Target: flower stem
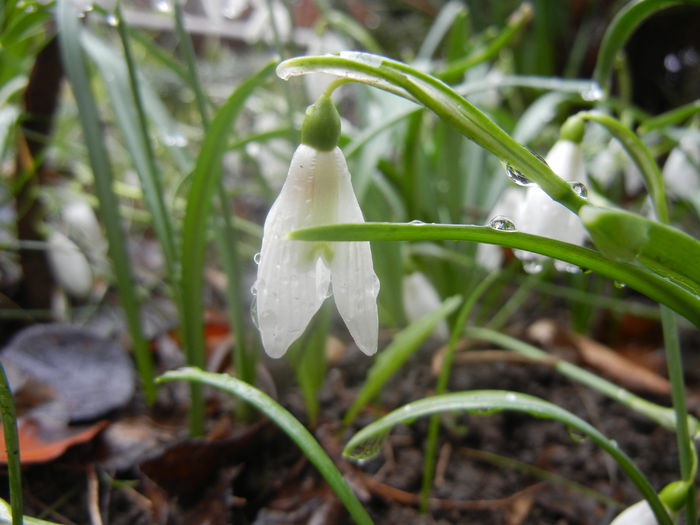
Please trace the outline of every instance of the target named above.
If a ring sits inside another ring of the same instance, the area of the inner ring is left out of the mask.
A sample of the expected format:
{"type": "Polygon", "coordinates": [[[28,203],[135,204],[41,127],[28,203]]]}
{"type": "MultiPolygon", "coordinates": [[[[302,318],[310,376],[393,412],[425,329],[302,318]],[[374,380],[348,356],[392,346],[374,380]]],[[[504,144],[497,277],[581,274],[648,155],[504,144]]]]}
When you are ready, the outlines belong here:
{"type": "MultiPolygon", "coordinates": [[[[488,275],[470,294],[459,313],[454,325],[443,360],[434,395],[443,395],[447,390],[447,385],[450,375],[458,341],[476,302],[488,288],[492,284],[500,277],[500,272],[495,272],[488,275]]],[[[434,475],[438,436],[440,425],[440,414],[435,414],[430,417],[424,457],[423,477],[422,481],[420,503],[420,509],[422,513],[427,512],[434,475]]]]}

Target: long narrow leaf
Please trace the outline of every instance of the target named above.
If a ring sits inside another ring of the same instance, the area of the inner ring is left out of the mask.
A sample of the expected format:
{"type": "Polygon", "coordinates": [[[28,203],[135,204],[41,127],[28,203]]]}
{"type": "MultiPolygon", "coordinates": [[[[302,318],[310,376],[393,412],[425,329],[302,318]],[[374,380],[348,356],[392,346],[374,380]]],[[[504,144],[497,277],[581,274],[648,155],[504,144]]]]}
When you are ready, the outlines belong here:
{"type": "Polygon", "coordinates": [[[635,0],[629,2],[623,9],[619,11],[608,26],[602,41],[593,75],[594,80],[598,82],[601,87],[607,87],[617,54],[623,47],[634,30],[648,17],[662,9],[676,5],[687,4],[700,4],[700,0],[635,0]]]}
{"type": "Polygon", "coordinates": [[[343,423],[346,427],[353,421],[360,411],[381,389],[384,385],[401,367],[425,339],[429,337],[438,323],[456,309],[461,301],[461,297],[455,296],[445,300],[439,308],[416,321],[396,335],[392,343],[379,354],[368,374],[363,386],[343,419],[343,423]]]}
{"type": "MultiPolygon", "coordinates": [[[[182,330],[187,360],[190,365],[204,367],[203,304],[203,271],[206,254],[207,236],[207,226],[212,208],[214,195],[217,190],[221,175],[221,159],[228,145],[230,129],[245,101],[266,79],[274,69],[275,63],[271,61],[256,73],[247,78],[218,110],[205,137],[192,177],[191,186],[187,196],[187,204],[183,226],[182,256],[181,265],[181,287],[184,311],[182,330]]],[[[191,421],[191,430],[195,433],[200,433],[203,426],[200,414],[191,421]]],[[[201,405],[201,391],[193,389],[193,406],[201,405]]]]}
{"type": "Polygon", "coordinates": [[[607,438],[591,425],[574,414],[556,405],[533,396],[514,392],[491,390],[483,390],[448,394],[421,399],[399,408],[365,427],[352,437],[344,449],[344,455],[359,459],[366,459],[378,453],[377,445],[396,425],[410,422],[419,417],[437,413],[471,411],[479,413],[510,410],[527,413],[536,417],[555,420],[588,437],[610,455],[618,464],[648,501],[661,525],[673,525],[656,492],[636,465],[618,446],[615,442],[607,438]]]}
{"type": "Polygon", "coordinates": [[[323,449],[316,440],[302,424],[287,410],[263,392],[244,382],[228,375],[209,373],[191,368],[186,368],[176,371],[171,371],[158,378],[158,382],[166,382],[184,380],[214,387],[244,400],[260,410],[285,432],[299,447],[306,456],[320,472],[358,525],[372,525],[372,520],[345,481],[342,475],[323,449]]]}
{"type": "Polygon", "coordinates": [[[94,99],[80,41],[82,31],[79,21],[77,8],[68,0],[59,0],[58,5],[57,18],[62,57],[67,76],[71,84],[78,108],[78,113],[87,147],[95,182],[95,187],[99,202],[99,212],[106,229],[110,256],[113,264],[119,294],[134,348],[137,364],[147,400],[151,402],[155,400],[155,387],[153,383],[153,366],[150,349],[143,336],[140,317],[140,307],[137,299],[126,246],[126,240],[121,221],[117,200],[112,188],[113,182],[111,166],[103,136],[97,105],[94,99]]]}
{"type": "Polygon", "coordinates": [[[597,251],[558,241],[525,233],[500,231],[485,226],[430,224],[366,223],[314,227],[290,233],[290,237],[297,240],[330,241],[410,241],[449,240],[479,242],[499,245],[533,252],[562,260],[585,269],[593,271],[635,289],[660,303],[665,304],[696,325],[700,327],[700,299],[696,294],[650,271],[631,264],[611,261],[597,251]]]}
{"type": "Polygon", "coordinates": [[[4,368],[0,362],[0,415],[2,420],[3,432],[7,461],[11,507],[12,525],[22,525],[23,503],[22,482],[19,443],[15,407],[12,392],[4,368]]]}

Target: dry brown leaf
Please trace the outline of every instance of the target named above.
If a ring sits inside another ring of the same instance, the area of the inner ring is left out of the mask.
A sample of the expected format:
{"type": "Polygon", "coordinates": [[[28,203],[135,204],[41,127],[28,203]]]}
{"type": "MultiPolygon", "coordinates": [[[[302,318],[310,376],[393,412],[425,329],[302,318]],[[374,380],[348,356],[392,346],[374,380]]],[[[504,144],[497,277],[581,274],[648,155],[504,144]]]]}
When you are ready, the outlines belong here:
{"type": "Polygon", "coordinates": [[[580,335],[570,334],[571,339],[578,350],[583,361],[590,366],[602,372],[613,380],[630,389],[660,395],[668,395],[670,391],[670,384],[668,380],[652,371],[623,356],[607,346],[580,335]]]}
{"type": "MultiPolygon", "coordinates": [[[[109,424],[105,419],[87,427],[58,427],[49,429],[43,428],[39,421],[33,418],[23,418],[18,421],[18,431],[20,454],[22,464],[47,462],[60,456],[71,446],[89,441],[109,424]]],[[[4,434],[0,432],[0,463],[7,464],[7,458],[5,445],[4,434]]]]}

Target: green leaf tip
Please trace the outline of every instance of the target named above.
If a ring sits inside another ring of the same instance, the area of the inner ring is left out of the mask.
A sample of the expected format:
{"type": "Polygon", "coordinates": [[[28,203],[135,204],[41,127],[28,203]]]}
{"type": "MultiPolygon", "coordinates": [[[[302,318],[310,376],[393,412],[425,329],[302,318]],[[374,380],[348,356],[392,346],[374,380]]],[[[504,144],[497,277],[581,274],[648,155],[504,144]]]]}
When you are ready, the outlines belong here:
{"type": "Polygon", "coordinates": [[[647,223],[642,218],[623,211],[603,208],[590,205],[585,205],[579,212],[579,216],[590,234],[595,245],[604,255],[618,261],[632,261],[636,259],[647,242],[649,235],[647,223]]]}
{"type": "Polygon", "coordinates": [[[331,151],[336,147],[340,136],[340,117],[329,95],[322,95],[315,103],[308,107],[301,128],[301,143],[309,146],[321,151],[331,151]]]}

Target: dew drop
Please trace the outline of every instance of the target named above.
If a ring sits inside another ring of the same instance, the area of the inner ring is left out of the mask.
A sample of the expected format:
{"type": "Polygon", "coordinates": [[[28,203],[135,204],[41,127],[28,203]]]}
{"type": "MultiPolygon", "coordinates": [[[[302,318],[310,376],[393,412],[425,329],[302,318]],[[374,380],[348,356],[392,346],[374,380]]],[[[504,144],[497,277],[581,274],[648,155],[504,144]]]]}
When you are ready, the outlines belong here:
{"type": "Polygon", "coordinates": [[[505,395],[507,401],[512,402],[516,402],[518,398],[518,396],[514,393],[507,393],[506,396],[505,395]]]}
{"type": "Polygon", "coordinates": [[[586,101],[593,102],[603,99],[604,93],[600,86],[596,83],[592,83],[589,87],[585,89],[580,92],[581,97],[586,101]]]}
{"type": "Polygon", "coordinates": [[[185,147],[187,144],[187,139],[182,134],[178,133],[174,133],[172,134],[168,134],[163,137],[163,142],[166,146],[171,147],[185,147]]]}
{"type": "Polygon", "coordinates": [[[585,199],[588,197],[588,190],[586,186],[582,183],[580,182],[574,182],[570,184],[572,188],[576,194],[585,199]]]}
{"type": "MultiPolygon", "coordinates": [[[[537,185],[527,177],[520,171],[516,169],[508,163],[506,165],[506,172],[510,179],[515,183],[520,186],[527,187],[537,185]]],[[[540,155],[534,152],[531,152],[532,154],[545,164],[547,164],[546,160],[540,155]]]]}
{"type": "Polygon", "coordinates": [[[534,185],[532,181],[526,177],[518,170],[513,167],[509,164],[506,164],[506,171],[511,180],[517,184],[526,187],[534,185]]]}
{"type": "Polygon", "coordinates": [[[526,273],[531,274],[537,274],[543,271],[543,266],[539,261],[535,261],[524,262],[523,267],[526,273]]]}
{"type": "Polygon", "coordinates": [[[250,293],[254,296],[256,296],[258,291],[257,288],[257,281],[251,286],[250,291],[250,293]]]}
{"type": "Polygon", "coordinates": [[[154,8],[158,11],[162,13],[168,13],[172,11],[172,5],[170,0],[154,0],[152,4],[154,8]]]}
{"type": "Polygon", "coordinates": [[[490,220],[488,224],[490,228],[501,231],[515,232],[517,229],[514,223],[510,218],[500,215],[498,215],[490,220]]]}
{"type": "Polygon", "coordinates": [[[619,289],[623,289],[626,288],[627,285],[625,283],[616,280],[614,283],[615,288],[619,289]]]}
{"type": "Polygon", "coordinates": [[[119,24],[115,15],[110,13],[105,16],[105,23],[111,27],[115,27],[119,24]]]}
{"type": "Polygon", "coordinates": [[[570,437],[574,442],[578,443],[582,443],[587,440],[588,436],[584,434],[577,429],[571,426],[567,426],[567,431],[570,437]]]}
{"type": "Polygon", "coordinates": [[[416,225],[425,225],[425,222],[418,220],[413,220],[409,222],[409,224],[416,225]]]}
{"type": "Polygon", "coordinates": [[[253,259],[253,260],[256,265],[259,265],[261,261],[261,254],[262,253],[258,252],[254,254],[253,259]]]}
{"type": "Polygon", "coordinates": [[[375,457],[379,454],[387,439],[388,433],[383,433],[369,438],[356,446],[351,450],[343,453],[348,457],[360,463],[365,462],[375,457]]]}

